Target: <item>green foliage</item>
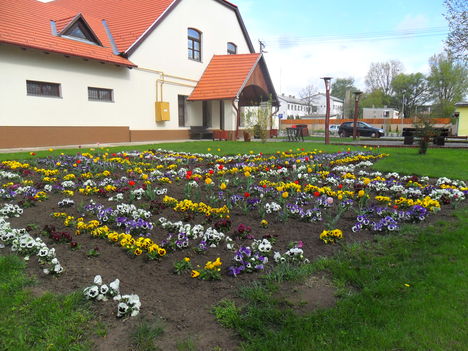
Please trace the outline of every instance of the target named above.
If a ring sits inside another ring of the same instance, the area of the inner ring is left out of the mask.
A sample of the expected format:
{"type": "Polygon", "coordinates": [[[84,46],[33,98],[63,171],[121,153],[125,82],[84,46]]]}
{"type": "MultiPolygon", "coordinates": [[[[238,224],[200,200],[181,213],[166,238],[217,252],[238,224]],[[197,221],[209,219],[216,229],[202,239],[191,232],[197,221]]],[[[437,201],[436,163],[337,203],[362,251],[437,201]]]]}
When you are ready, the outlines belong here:
{"type": "Polygon", "coordinates": [[[355,82],[354,78],[350,77],[348,78],[338,78],[332,83],[331,90],[331,95],[335,97],[337,97],[343,100],[345,99],[346,95],[346,91],[350,89],[351,92],[359,90],[354,86],[355,82]]]}
{"type": "Polygon", "coordinates": [[[231,300],[227,299],[222,299],[218,304],[213,307],[213,312],[216,318],[220,323],[226,327],[230,327],[231,328],[235,327],[235,321],[239,318],[239,314],[240,310],[236,306],[235,302],[231,300]]]}
{"type": "Polygon", "coordinates": [[[432,98],[435,100],[436,104],[433,115],[437,117],[450,117],[455,109],[455,103],[460,102],[468,92],[468,69],[466,64],[458,63],[450,56],[444,53],[442,53],[431,57],[429,61],[430,67],[430,73],[428,77],[429,86],[432,98]]]}
{"type": "Polygon", "coordinates": [[[375,107],[377,108],[387,106],[391,105],[392,99],[390,95],[386,95],[382,90],[378,89],[368,93],[362,95],[360,102],[360,107],[363,108],[370,108],[375,107]]]}
{"type": "Polygon", "coordinates": [[[164,329],[161,320],[157,318],[151,321],[145,320],[141,320],[139,324],[135,328],[130,336],[132,344],[135,347],[131,350],[140,351],[157,351],[161,349],[155,345],[155,343],[158,337],[159,337],[164,333],[164,329]]]}
{"type": "Polygon", "coordinates": [[[61,350],[82,351],[91,349],[90,343],[87,339],[92,333],[93,323],[91,322],[92,316],[87,309],[81,292],[65,296],[56,295],[48,293],[35,298],[26,288],[32,283],[24,274],[24,263],[17,256],[0,256],[0,350],[36,351],[49,350],[61,350]]]}
{"type": "MultiPolygon", "coordinates": [[[[468,342],[466,306],[466,294],[468,290],[468,238],[465,234],[468,230],[468,208],[464,208],[450,221],[443,221],[430,227],[407,226],[397,235],[376,237],[375,241],[345,246],[341,252],[332,258],[324,258],[310,265],[309,274],[314,270],[326,271],[331,274],[336,285],[341,286],[342,297],[334,308],[318,311],[302,316],[294,314],[283,300],[270,293],[277,285],[273,284],[275,279],[267,278],[261,292],[244,294],[248,299],[241,312],[230,314],[229,323],[245,341],[242,349],[259,351],[276,350],[407,350],[464,350],[468,342]]],[[[292,279],[298,275],[289,275],[292,279]]]]}
{"type": "Polygon", "coordinates": [[[401,73],[395,77],[392,82],[392,87],[394,92],[393,101],[393,106],[400,109],[403,108],[404,117],[411,117],[416,111],[417,107],[422,105],[431,99],[428,92],[428,83],[426,77],[421,73],[405,74],[401,73]]]}

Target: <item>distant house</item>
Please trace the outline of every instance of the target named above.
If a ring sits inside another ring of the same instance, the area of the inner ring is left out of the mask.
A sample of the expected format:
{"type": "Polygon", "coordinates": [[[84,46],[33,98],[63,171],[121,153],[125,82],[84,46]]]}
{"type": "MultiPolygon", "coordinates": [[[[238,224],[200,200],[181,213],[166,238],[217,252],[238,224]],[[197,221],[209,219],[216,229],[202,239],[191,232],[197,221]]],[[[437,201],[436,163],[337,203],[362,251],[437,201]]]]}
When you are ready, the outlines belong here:
{"type": "Polygon", "coordinates": [[[399,117],[399,111],[392,108],[363,108],[363,118],[366,119],[382,119],[380,118],[398,119],[399,117]]]}
{"type": "Polygon", "coordinates": [[[305,104],[303,100],[295,97],[296,96],[282,94],[278,95],[279,109],[277,115],[284,119],[298,119],[303,117],[308,114],[307,108],[307,104],[305,104]]]}
{"type": "Polygon", "coordinates": [[[458,122],[457,135],[462,136],[468,136],[468,101],[464,101],[456,104],[455,103],[456,111],[459,115],[458,118],[458,122]]]}
{"type": "Polygon", "coordinates": [[[226,130],[231,137],[237,136],[242,107],[257,104],[272,98],[274,106],[279,104],[263,55],[256,53],[237,7],[227,0],[58,0],[46,3],[33,0],[2,0],[0,7],[0,64],[2,107],[0,115],[0,148],[92,143],[186,139],[192,126],[226,130]]]}
{"type": "MultiPolygon", "coordinates": [[[[311,97],[311,110],[308,116],[317,117],[322,117],[326,115],[326,94],[322,93],[318,93],[311,97]]],[[[330,114],[331,118],[343,118],[343,109],[344,101],[336,97],[330,96],[330,114]]]]}

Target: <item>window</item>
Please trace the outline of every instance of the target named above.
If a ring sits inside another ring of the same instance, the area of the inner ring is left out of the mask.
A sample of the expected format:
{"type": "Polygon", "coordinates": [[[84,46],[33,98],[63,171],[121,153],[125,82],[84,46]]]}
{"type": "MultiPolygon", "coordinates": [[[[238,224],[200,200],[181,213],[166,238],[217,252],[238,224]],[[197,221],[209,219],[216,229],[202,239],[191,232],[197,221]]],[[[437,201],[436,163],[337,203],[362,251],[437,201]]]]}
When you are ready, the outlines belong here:
{"type": "Polygon", "coordinates": [[[188,31],[188,58],[197,61],[201,62],[201,33],[195,29],[189,28],[188,31]]]}
{"type": "Polygon", "coordinates": [[[113,102],[113,90],[111,89],[104,89],[100,88],[88,87],[88,100],[93,101],[98,101],[113,102]]]}
{"type": "Polygon", "coordinates": [[[179,127],[185,127],[186,123],[186,101],[188,97],[183,95],[178,95],[178,115],[179,127]]]}
{"type": "Polygon", "coordinates": [[[231,55],[237,54],[237,47],[234,43],[230,42],[228,42],[227,45],[227,53],[231,55]]]}
{"type": "Polygon", "coordinates": [[[54,97],[61,97],[60,84],[56,83],[43,82],[37,81],[31,81],[27,80],[27,95],[35,96],[54,97]]]}
{"type": "Polygon", "coordinates": [[[84,41],[88,43],[96,44],[102,46],[101,43],[97,37],[92,31],[88,25],[83,18],[79,17],[70,25],[62,31],[60,35],[73,39],[76,39],[80,41],[84,41]]]}

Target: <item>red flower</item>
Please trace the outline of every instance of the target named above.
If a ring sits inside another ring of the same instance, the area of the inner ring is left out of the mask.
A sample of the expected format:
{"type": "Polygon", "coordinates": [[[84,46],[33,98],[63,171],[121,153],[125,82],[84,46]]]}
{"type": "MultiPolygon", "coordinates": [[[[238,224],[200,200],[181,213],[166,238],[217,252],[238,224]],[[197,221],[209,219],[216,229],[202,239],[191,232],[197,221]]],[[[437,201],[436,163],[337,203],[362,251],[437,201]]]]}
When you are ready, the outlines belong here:
{"type": "Polygon", "coordinates": [[[214,174],[214,171],[210,169],[209,172],[209,174],[212,174],[210,175],[214,174]]]}
{"type": "Polygon", "coordinates": [[[250,193],[246,192],[244,194],[245,199],[246,198],[250,197],[250,193]]]}
{"type": "Polygon", "coordinates": [[[309,161],[309,157],[305,157],[305,161],[309,161]]]}
{"type": "Polygon", "coordinates": [[[80,160],[77,160],[75,163],[79,164],[83,161],[80,160]]]}
{"type": "Polygon", "coordinates": [[[316,197],[319,197],[320,196],[320,192],[316,191],[312,194],[316,197]]]}
{"type": "Polygon", "coordinates": [[[118,155],[116,153],[112,153],[112,156],[115,157],[118,155]]]}
{"type": "Polygon", "coordinates": [[[266,184],[263,184],[262,187],[265,188],[267,187],[266,184]]]}
{"type": "Polygon", "coordinates": [[[265,169],[265,171],[269,171],[270,170],[267,166],[265,169]]]}
{"type": "Polygon", "coordinates": [[[135,181],[131,180],[132,181],[128,181],[128,183],[130,186],[134,186],[136,184],[135,181]]]}
{"type": "Polygon", "coordinates": [[[342,189],[343,187],[342,183],[341,185],[340,183],[338,186],[338,189],[342,189]]]}
{"type": "Polygon", "coordinates": [[[394,209],[398,209],[398,206],[396,205],[393,206],[394,209]]]}
{"type": "Polygon", "coordinates": [[[187,171],[186,174],[186,176],[190,177],[191,175],[192,177],[192,171],[187,171]]]}
{"type": "Polygon", "coordinates": [[[219,171],[220,170],[223,170],[224,168],[224,166],[222,164],[218,166],[219,171]]]}
{"type": "Polygon", "coordinates": [[[297,180],[293,182],[296,184],[299,184],[299,181],[297,180]]]}

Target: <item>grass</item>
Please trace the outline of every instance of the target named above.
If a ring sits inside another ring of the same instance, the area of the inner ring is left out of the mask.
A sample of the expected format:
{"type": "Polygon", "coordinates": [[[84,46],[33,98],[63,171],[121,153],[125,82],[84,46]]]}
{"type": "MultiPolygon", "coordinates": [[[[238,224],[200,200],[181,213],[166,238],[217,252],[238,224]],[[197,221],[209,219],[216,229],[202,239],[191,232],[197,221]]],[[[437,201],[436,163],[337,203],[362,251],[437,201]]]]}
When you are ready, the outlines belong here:
{"type": "Polygon", "coordinates": [[[295,271],[292,267],[281,268],[266,277],[263,284],[256,283],[241,290],[241,294],[248,302],[240,311],[232,302],[219,305],[216,315],[222,316],[221,320],[235,329],[245,341],[242,350],[278,350],[453,350],[465,350],[468,343],[468,316],[467,312],[468,280],[468,207],[457,211],[455,220],[439,222],[429,227],[407,226],[399,235],[379,237],[376,242],[345,247],[336,257],[321,260],[295,271]],[[334,308],[320,311],[304,316],[298,316],[285,307],[285,303],[274,295],[279,282],[304,278],[313,271],[324,271],[331,275],[336,284],[347,291],[334,308]]]}
{"type": "Polygon", "coordinates": [[[135,346],[131,350],[140,351],[156,351],[161,350],[156,345],[157,338],[163,334],[164,330],[160,319],[156,319],[152,321],[145,320],[141,320],[134,330],[131,335],[132,346],[135,346]]]}
{"type": "Polygon", "coordinates": [[[92,318],[85,305],[82,294],[78,293],[65,296],[56,295],[48,293],[38,297],[33,296],[26,288],[33,283],[26,277],[24,271],[24,262],[16,256],[0,256],[0,350],[30,351],[57,350],[83,351],[90,350],[90,344],[87,340],[87,336],[91,331],[89,322],[92,318]]]}

